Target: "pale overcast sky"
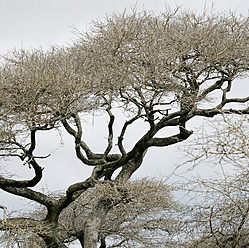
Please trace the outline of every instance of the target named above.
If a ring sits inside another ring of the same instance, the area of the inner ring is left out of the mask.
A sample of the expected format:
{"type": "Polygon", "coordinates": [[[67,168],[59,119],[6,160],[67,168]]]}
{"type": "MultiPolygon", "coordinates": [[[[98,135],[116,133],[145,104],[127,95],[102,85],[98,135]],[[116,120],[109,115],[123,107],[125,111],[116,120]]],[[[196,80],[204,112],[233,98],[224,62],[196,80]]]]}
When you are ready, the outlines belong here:
{"type": "Polygon", "coordinates": [[[209,0],[175,0],[171,1],[155,0],[0,0],[0,53],[4,53],[14,47],[18,48],[22,47],[27,48],[40,46],[45,47],[50,44],[64,44],[70,41],[72,28],[73,25],[79,29],[85,30],[86,24],[93,19],[104,17],[106,13],[110,13],[114,11],[122,11],[126,8],[136,5],[138,10],[146,9],[159,12],[164,10],[165,3],[173,7],[176,5],[181,5],[185,8],[197,9],[200,12],[205,6],[209,7],[213,4],[215,9],[221,10],[238,9],[239,12],[247,13],[249,5],[248,0],[217,0],[213,1],[209,0]]]}
{"type": "MultiPolygon", "coordinates": [[[[180,5],[184,8],[202,11],[205,7],[209,8],[213,5],[214,9],[221,11],[236,10],[247,15],[249,7],[249,0],[174,0],[170,1],[156,0],[0,0],[0,55],[14,48],[28,48],[40,46],[46,48],[52,44],[62,45],[68,43],[73,38],[72,29],[73,26],[80,30],[85,30],[88,23],[93,19],[102,19],[107,14],[117,11],[121,12],[126,8],[134,7],[136,5],[138,10],[150,10],[158,12],[163,12],[166,3],[171,6],[180,5]]],[[[51,187],[55,189],[61,189],[66,187],[71,183],[78,181],[82,178],[81,173],[85,174],[84,177],[89,177],[90,170],[85,168],[81,170],[82,166],[71,156],[67,156],[69,150],[73,148],[73,141],[70,145],[65,142],[64,151],[64,156],[61,155],[56,162],[48,163],[45,171],[46,179],[40,187],[51,187]],[[58,181],[54,183],[52,178],[56,173],[58,181]],[[62,168],[61,163],[65,165],[62,168]]],[[[174,161],[175,155],[164,149],[157,148],[148,154],[142,167],[139,171],[140,176],[148,175],[151,171],[151,166],[153,166],[153,175],[160,174],[167,174],[169,161],[174,161]],[[157,166],[153,165],[156,161],[157,166]]],[[[14,207],[15,200],[0,191],[0,204],[7,205],[10,209],[14,207]]],[[[93,131],[91,135],[95,135],[95,131],[101,134],[102,126],[96,123],[93,131]]],[[[49,136],[42,138],[47,147],[49,136]]],[[[16,163],[10,165],[13,169],[16,165],[16,163]]],[[[59,138],[56,143],[59,147],[59,138]]]]}

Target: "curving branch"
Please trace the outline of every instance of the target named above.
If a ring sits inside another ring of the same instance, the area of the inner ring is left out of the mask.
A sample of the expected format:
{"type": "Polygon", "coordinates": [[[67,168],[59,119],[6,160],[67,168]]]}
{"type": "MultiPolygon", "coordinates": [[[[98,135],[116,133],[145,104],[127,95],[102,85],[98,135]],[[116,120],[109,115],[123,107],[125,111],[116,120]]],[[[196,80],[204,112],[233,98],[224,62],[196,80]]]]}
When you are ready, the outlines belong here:
{"type": "Polygon", "coordinates": [[[45,206],[49,208],[56,204],[56,201],[52,198],[44,194],[28,188],[24,187],[19,188],[10,186],[1,186],[1,190],[2,189],[5,191],[18,196],[21,196],[27,199],[32,200],[45,206]]]}
{"type": "Polygon", "coordinates": [[[215,108],[209,109],[199,109],[195,110],[195,116],[199,116],[210,117],[210,118],[220,114],[236,114],[240,115],[245,114],[249,114],[249,106],[248,108],[242,109],[241,110],[237,109],[231,109],[233,108],[227,109],[219,109],[215,108]]]}
{"type": "Polygon", "coordinates": [[[125,156],[126,152],[123,146],[123,142],[126,130],[127,130],[127,127],[133,123],[141,117],[141,114],[142,110],[140,106],[138,107],[138,111],[136,115],[137,116],[135,116],[129,120],[125,121],[124,125],[123,126],[120,134],[118,138],[118,146],[120,151],[123,156],[124,154],[125,156]]]}
{"type": "Polygon", "coordinates": [[[106,159],[113,146],[113,126],[115,118],[116,117],[112,114],[111,110],[112,106],[111,105],[112,99],[111,97],[108,101],[106,98],[104,98],[106,102],[107,106],[106,111],[107,112],[109,116],[108,131],[108,144],[105,151],[104,152],[103,157],[106,161],[106,159]]]}
{"type": "Polygon", "coordinates": [[[28,162],[33,166],[35,172],[35,176],[32,179],[28,180],[20,180],[7,179],[2,176],[0,176],[0,188],[7,186],[8,187],[14,187],[18,188],[27,187],[33,187],[39,183],[42,178],[42,174],[43,168],[38,165],[34,159],[31,161],[28,162]]]}
{"type": "Polygon", "coordinates": [[[200,96],[199,94],[200,99],[204,99],[207,95],[217,89],[221,89],[222,86],[224,82],[231,81],[230,79],[223,77],[222,78],[218,80],[213,84],[206,89],[201,92],[200,96]]]}
{"type": "Polygon", "coordinates": [[[225,99],[225,104],[230,103],[245,103],[249,101],[249,97],[244,97],[246,98],[235,98],[225,99]]]}
{"type": "MultiPolygon", "coordinates": [[[[61,120],[61,121],[66,131],[76,139],[77,133],[69,124],[66,119],[65,119],[61,120]]],[[[84,150],[88,158],[91,159],[95,158],[95,155],[87,145],[84,141],[81,140],[80,143],[81,148],[84,150]]]]}
{"type": "Polygon", "coordinates": [[[75,137],[75,149],[77,158],[83,163],[87,165],[94,166],[96,165],[105,163],[105,162],[102,157],[104,156],[101,156],[101,157],[92,153],[90,149],[82,140],[82,128],[80,119],[78,115],[77,114],[73,114],[72,116],[74,119],[77,129],[77,131],[76,131],[72,128],[70,126],[65,119],[61,121],[63,122],[62,123],[65,128],[68,132],[70,134],[75,137]],[[82,147],[83,149],[90,158],[90,159],[87,158],[82,154],[81,149],[82,147]]]}
{"type": "MultiPolygon", "coordinates": [[[[0,175],[0,188],[5,187],[3,186],[11,187],[15,187],[19,188],[24,187],[32,187],[38,184],[42,178],[42,173],[43,169],[36,161],[34,157],[33,153],[36,147],[36,133],[37,129],[35,129],[31,131],[31,140],[30,144],[29,149],[27,149],[16,141],[12,144],[15,144],[17,147],[23,151],[23,154],[21,155],[18,154],[14,155],[19,157],[22,161],[28,158],[27,163],[34,169],[35,175],[32,179],[28,180],[19,180],[7,179],[0,175]]],[[[14,154],[10,155],[13,156],[13,155],[14,154]]]]}
{"type": "Polygon", "coordinates": [[[154,146],[155,147],[164,147],[175,144],[181,142],[185,140],[192,134],[193,134],[193,131],[190,131],[182,127],[180,127],[180,133],[169,137],[159,138],[153,138],[148,142],[148,146],[150,147],[154,146]]]}

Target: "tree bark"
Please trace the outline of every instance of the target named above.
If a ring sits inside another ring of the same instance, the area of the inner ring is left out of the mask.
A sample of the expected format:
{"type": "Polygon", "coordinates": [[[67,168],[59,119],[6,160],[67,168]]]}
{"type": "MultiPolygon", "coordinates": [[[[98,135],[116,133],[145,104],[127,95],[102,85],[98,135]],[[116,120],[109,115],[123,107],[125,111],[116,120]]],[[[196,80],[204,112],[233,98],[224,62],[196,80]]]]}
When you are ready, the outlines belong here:
{"type": "Polygon", "coordinates": [[[99,200],[99,201],[95,207],[89,215],[86,220],[84,228],[84,247],[87,248],[97,248],[97,245],[99,237],[99,230],[102,222],[108,212],[112,207],[113,204],[112,204],[111,200],[99,200]]]}

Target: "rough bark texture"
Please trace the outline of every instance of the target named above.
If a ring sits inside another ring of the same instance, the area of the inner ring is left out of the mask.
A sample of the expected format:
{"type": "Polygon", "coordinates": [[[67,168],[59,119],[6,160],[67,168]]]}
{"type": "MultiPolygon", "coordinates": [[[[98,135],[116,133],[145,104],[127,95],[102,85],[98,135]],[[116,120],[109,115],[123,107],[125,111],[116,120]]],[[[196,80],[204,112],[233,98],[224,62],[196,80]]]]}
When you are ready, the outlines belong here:
{"type": "Polygon", "coordinates": [[[111,208],[113,203],[109,200],[100,200],[88,216],[85,223],[84,232],[84,247],[95,248],[97,248],[97,243],[99,240],[99,231],[102,223],[106,215],[111,208]]]}

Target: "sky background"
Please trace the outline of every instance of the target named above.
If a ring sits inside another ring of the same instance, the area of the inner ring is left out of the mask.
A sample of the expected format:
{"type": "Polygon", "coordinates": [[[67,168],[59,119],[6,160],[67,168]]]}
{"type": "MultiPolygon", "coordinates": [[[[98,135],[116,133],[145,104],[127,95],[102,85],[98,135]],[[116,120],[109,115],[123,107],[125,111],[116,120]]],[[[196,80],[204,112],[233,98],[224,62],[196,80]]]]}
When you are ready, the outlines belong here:
{"type": "MultiPolygon", "coordinates": [[[[128,11],[132,7],[136,6],[138,11],[147,10],[158,12],[163,12],[166,4],[170,5],[173,9],[176,5],[181,5],[182,8],[191,9],[201,12],[205,8],[213,8],[221,12],[224,11],[235,10],[239,13],[248,14],[249,5],[248,0],[218,0],[214,1],[204,0],[181,0],[177,1],[145,0],[138,1],[132,0],[30,0],[0,0],[0,54],[4,54],[11,50],[23,48],[27,49],[39,47],[46,49],[51,45],[65,45],[71,42],[75,37],[72,32],[74,27],[80,30],[85,31],[90,22],[95,19],[103,19],[106,15],[115,12],[122,12],[126,7],[128,11]]],[[[90,175],[90,168],[84,167],[74,158],[73,144],[73,140],[65,134],[64,146],[62,147],[59,133],[50,134],[41,136],[39,141],[41,145],[39,152],[42,154],[53,151],[51,159],[43,163],[46,168],[44,172],[46,176],[38,188],[57,190],[64,189],[73,183],[83,179],[90,175]]],[[[159,176],[163,176],[168,175],[175,165],[179,163],[179,153],[177,153],[175,148],[157,148],[151,150],[146,157],[144,163],[135,176],[144,176],[148,175],[159,176]]],[[[102,117],[92,116],[85,117],[86,129],[86,137],[96,149],[100,149],[102,140],[106,130],[103,130],[103,124],[106,120],[102,117]]],[[[22,201],[17,201],[15,197],[10,196],[0,191],[0,204],[7,206],[10,211],[19,207],[22,205],[22,201]]],[[[18,161],[14,161],[8,165],[8,168],[22,174],[21,170],[17,169],[17,165],[25,171],[23,175],[28,178],[33,174],[18,161]]],[[[140,133],[141,127],[136,127],[136,133],[140,133]]]]}
{"type": "Polygon", "coordinates": [[[4,53],[14,47],[18,48],[22,47],[26,48],[39,46],[46,47],[50,44],[64,44],[70,41],[73,36],[71,32],[73,26],[81,30],[85,30],[87,24],[93,19],[103,19],[105,15],[117,11],[121,12],[126,8],[134,7],[136,5],[138,10],[152,10],[158,12],[165,10],[165,4],[169,4],[172,8],[176,5],[180,5],[184,8],[196,9],[198,11],[202,11],[205,6],[209,8],[213,5],[215,9],[222,11],[226,11],[230,9],[247,14],[249,4],[247,0],[218,0],[214,1],[206,0],[177,0],[173,1],[153,0],[66,0],[0,0],[0,53],[4,53]]]}

